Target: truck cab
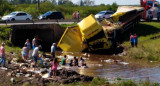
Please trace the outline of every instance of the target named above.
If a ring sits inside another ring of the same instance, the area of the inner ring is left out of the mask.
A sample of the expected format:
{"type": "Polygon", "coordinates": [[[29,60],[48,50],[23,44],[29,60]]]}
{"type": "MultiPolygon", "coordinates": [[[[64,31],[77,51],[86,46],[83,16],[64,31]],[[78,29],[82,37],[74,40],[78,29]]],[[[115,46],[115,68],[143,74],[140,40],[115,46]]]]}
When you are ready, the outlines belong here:
{"type": "Polygon", "coordinates": [[[159,15],[160,17],[159,10],[159,6],[158,8],[159,2],[155,0],[141,0],[141,7],[144,7],[145,9],[145,10],[142,17],[143,17],[143,19],[150,21],[154,18],[157,18],[159,21],[159,15]]]}

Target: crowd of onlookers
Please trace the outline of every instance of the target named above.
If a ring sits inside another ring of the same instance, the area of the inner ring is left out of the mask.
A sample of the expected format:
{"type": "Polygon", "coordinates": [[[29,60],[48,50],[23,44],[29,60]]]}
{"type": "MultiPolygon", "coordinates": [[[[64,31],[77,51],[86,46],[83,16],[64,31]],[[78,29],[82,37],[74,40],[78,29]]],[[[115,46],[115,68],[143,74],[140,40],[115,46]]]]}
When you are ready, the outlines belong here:
{"type": "MultiPolygon", "coordinates": [[[[34,68],[37,68],[38,66],[37,62],[40,58],[39,53],[39,49],[43,48],[42,47],[39,43],[39,39],[40,40],[38,36],[35,36],[32,41],[32,47],[33,51],[32,53],[29,53],[29,51],[31,48],[31,44],[28,38],[25,43],[23,48],[22,49],[22,57],[25,62],[28,58],[29,56],[29,54],[31,54],[31,56],[34,62],[34,68]]],[[[56,50],[56,43],[53,43],[51,47],[51,57],[53,58],[50,58],[54,61],[52,61],[52,65],[51,69],[53,73],[54,76],[56,76],[56,74],[57,68],[59,64],[58,57],[57,59],[55,54],[56,50]]],[[[79,62],[78,60],[75,56],[73,60],[72,58],[68,64],[68,65],[72,67],[72,66],[85,67],[85,68],[87,67],[85,62],[83,58],[81,56],[79,62]]],[[[61,63],[59,63],[63,66],[67,65],[67,60],[66,62],[67,56],[68,55],[63,55],[65,56],[61,58],[61,63]]]]}
{"type": "MultiPolygon", "coordinates": [[[[25,63],[26,61],[27,60],[29,56],[31,56],[34,62],[34,68],[38,68],[38,66],[37,61],[38,61],[40,56],[39,55],[39,51],[42,47],[39,42],[39,40],[40,40],[38,36],[35,36],[32,41],[32,46],[31,44],[29,39],[27,39],[25,43],[23,48],[22,49],[22,57],[25,63]],[[31,46],[33,51],[34,52],[30,53],[31,48],[31,46]],[[30,55],[28,54],[32,54],[30,55]]],[[[54,61],[52,61],[52,65],[51,69],[53,73],[54,76],[56,76],[56,74],[57,68],[59,64],[58,57],[57,59],[55,54],[56,50],[56,43],[53,43],[51,47],[51,53],[52,57],[51,55],[52,58],[50,58],[54,61]]],[[[70,60],[68,64],[70,67],[74,66],[87,68],[85,61],[81,56],[79,60],[77,60],[79,59],[74,56],[74,58],[70,60]]],[[[4,49],[5,43],[2,43],[0,49],[0,55],[1,57],[0,64],[3,63],[3,67],[7,67],[5,65],[6,60],[5,53],[5,47],[4,49]]],[[[138,38],[138,37],[136,33],[133,35],[134,34],[130,34],[130,42],[132,47],[136,46],[137,48],[138,38]]],[[[67,65],[67,55],[64,55],[61,59],[61,63],[59,63],[63,66],[67,65]]]]}

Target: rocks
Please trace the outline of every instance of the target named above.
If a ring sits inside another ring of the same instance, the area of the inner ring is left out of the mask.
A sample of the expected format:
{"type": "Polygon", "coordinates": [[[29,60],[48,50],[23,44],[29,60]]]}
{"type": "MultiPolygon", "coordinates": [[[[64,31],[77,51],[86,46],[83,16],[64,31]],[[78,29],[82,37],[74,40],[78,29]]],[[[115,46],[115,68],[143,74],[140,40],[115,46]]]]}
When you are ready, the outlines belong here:
{"type": "Polygon", "coordinates": [[[80,77],[81,81],[85,82],[92,81],[93,77],[82,75],[80,77]]]}
{"type": "Polygon", "coordinates": [[[32,77],[32,74],[26,74],[25,77],[32,77]]]}
{"type": "Polygon", "coordinates": [[[16,81],[14,80],[16,79],[12,78],[9,80],[13,83],[16,81]]]}
{"type": "Polygon", "coordinates": [[[91,77],[83,75],[78,74],[77,72],[73,70],[61,69],[58,68],[57,72],[57,76],[52,77],[54,78],[49,78],[48,75],[45,79],[44,76],[42,79],[42,75],[47,75],[49,72],[49,68],[50,68],[52,63],[49,58],[45,58],[42,65],[43,65],[41,68],[41,66],[37,68],[33,69],[34,65],[34,61],[33,63],[32,60],[27,60],[26,63],[19,63],[15,61],[18,59],[14,58],[13,59],[12,61],[11,59],[10,69],[6,71],[8,71],[8,73],[6,73],[7,77],[12,77],[14,78],[9,79],[12,83],[16,83],[17,86],[18,85],[23,85],[25,82],[32,84],[40,85],[43,86],[47,84],[45,83],[52,82],[60,84],[62,83],[64,84],[76,82],[81,81],[90,81],[94,78],[92,77],[91,77]],[[20,79],[22,80],[19,80],[20,79]],[[15,81],[16,79],[16,82],[15,81]]]}
{"type": "Polygon", "coordinates": [[[40,72],[43,74],[48,73],[47,69],[45,67],[44,69],[40,69],[40,72]]]}
{"type": "Polygon", "coordinates": [[[23,73],[18,73],[17,72],[16,77],[20,77],[22,74],[23,73]]]}
{"type": "Polygon", "coordinates": [[[24,69],[23,69],[19,71],[22,72],[20,73],[27,74],[27,71],[24,69]]]}
{"type": "Polygon", "coordinates": [[[35,78],[41,78],[43,77],[39,74],[35,74],[35,78]]]}

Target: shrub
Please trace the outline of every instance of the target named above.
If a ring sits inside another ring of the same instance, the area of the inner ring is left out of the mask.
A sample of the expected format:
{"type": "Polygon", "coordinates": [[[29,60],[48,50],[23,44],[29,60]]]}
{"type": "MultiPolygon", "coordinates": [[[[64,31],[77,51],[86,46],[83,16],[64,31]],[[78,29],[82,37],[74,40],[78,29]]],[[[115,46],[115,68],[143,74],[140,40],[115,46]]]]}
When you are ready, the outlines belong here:
{"type": "Polygon", "coordinates": [[[103,78],[97,77],[96,77],[92,80],[91,85],[91,86],[95,86],[100,85],[98,86],[103,85],[105,84],[107,80],[103,78]]]}

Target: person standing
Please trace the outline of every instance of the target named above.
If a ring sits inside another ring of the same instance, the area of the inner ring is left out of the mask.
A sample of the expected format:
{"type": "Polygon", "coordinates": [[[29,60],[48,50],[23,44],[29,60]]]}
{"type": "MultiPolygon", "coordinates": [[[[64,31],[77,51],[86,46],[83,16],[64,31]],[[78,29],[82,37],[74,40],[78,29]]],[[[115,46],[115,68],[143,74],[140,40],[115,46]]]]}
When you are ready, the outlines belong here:
{"type": "Polygon", "coordinates": [[[37,34],[32,41],[32,46],[34,51],[34,48],[38,45],[40,45],[39,41],[40,41],[39,37],[38,36],[37,34]]]}
{"type": "Polygon", "coordinates": [[[6,60],[5,53],[5,47],[4,49],[5,43],[2,43],[1,47],[0,48],[0,57],[1,55],[0,66],[3,61],[3,67],[7,67],[5,65],[6,60]]]}
{"type": "Polygon", "coordinates": [[[137,48],[138,41],[138,37],[136,33],[134,35],[134,43],[137,48]]]}
{"type": "Polygon", "coordinates": [[[132,47],[134,47],[134,37],[131,33],[130,35],[130,42],[132,47]]]}
{"type": "Polygon", "coordinates": [[[37,65],[37,61],[39,58],[39,49],[41,49],[41,45],[38,46],[37,45],[33,51],[32,55],[34,62],[34,67],[39,67],[37,65]]]}
{"type": "Polygon", "coordinates": [[[54,58],[52,64],[52,68],[51,69],[53,72],[53,76],[56,76],[57,69],[58,65],[58,61],[57,58],[54,58]]]}
{"type": "Polygon", "coordinates": [[[73,15],[73,19],[76,19],[76,12],[74,12],[73,15]]]}
{"type": "Polygon", "coordinates": [[[29,39],[27,39],[25,43],[27,46],[27,54],[29,58],[29,50],[31,49],[31,45],[29,41],[29,39]]]}
{"type": "Polygon", "coordinates": [[[37,44],[37,39],[36,41],[37,36],[35,36],[32,41],[32,49],[34,50],[37,44]]]}
{"type": "Polygon", "coordinates": [[[28,56],[28,50],[27,45],[26,43],[22,49],[22,57],[24,60],[25,62],[27,60],[28,56]]]}
{"type": "Polygon", "coordinates": [[[80,15],[79,11],[77,11],[76,16],[78,20],[80,19],[80,15]]]}
{"type": "Polygon", "coordinates": [[[54,59],[55,57],[56,47],[56,43],[53,43],[51,47],[51,54],[54,59]]]}

